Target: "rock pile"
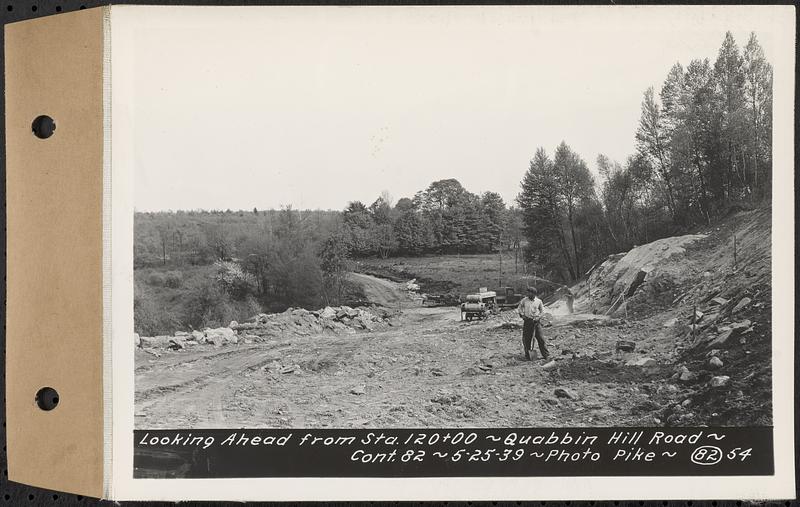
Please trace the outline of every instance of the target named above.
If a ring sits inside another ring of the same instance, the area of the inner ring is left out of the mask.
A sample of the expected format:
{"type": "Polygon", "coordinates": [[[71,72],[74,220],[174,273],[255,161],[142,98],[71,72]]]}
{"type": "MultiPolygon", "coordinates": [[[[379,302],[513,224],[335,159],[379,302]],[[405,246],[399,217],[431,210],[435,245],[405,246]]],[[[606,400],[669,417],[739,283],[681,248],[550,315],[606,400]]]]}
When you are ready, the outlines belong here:
{"type": "Polygon", "coordinates": [[[416,278],[413,279],[406,282],[405,283],[405,290],[408,292],[412,292],[414,293],[419,291],[420,289],[420,285],[416,282],[416,278]]]}
{"type": "Polygon", "coordinates": [[[301,309],[289,309],[282,313],[274,314],[259,314],[246,323],[232,323],[231,328],[240,333],[245,333],[260,338],[279,338],[288,334],[307,336],[315,334],[332,333],[336,334],[353,333],[360,331],[371,331],[392,325],[389,311],[376,308],[367,309],[343,306],[339,307],[326,307],[322,310],[312,311],[301,309]]]}
{"type": "Polygon", "coordinates": [[[279,339],[288,335],[301,336],[308,336],[316,334],[351,334],[361,331],[371,331],[391,326],[392,312],[378,308],[352,308],[348,306],[329,307],[316,311],[291,308],[282,313],[270,314],[262,313],[243,323],[232,321],[229,326],[188,332],[180,331],[171,336],[140,337],[136,333],[134,339],[137,347],[148,349],[154,348],[179,350],[200,344],[208,344],[217,347],[243,342],[248,343],[272,338],[279,339]]]}

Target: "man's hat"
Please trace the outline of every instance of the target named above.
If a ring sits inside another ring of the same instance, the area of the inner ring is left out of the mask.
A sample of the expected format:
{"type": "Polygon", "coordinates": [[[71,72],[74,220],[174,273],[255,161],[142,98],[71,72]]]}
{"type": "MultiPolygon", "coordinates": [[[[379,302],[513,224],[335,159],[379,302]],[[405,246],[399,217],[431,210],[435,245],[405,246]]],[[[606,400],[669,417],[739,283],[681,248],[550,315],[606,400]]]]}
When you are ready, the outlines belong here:
{"type": "Polygon", "coordinates": [[[537,289],[534,287],[528,287],[527,290],[528,293],[531,294],[537,294],[537,289]]]}

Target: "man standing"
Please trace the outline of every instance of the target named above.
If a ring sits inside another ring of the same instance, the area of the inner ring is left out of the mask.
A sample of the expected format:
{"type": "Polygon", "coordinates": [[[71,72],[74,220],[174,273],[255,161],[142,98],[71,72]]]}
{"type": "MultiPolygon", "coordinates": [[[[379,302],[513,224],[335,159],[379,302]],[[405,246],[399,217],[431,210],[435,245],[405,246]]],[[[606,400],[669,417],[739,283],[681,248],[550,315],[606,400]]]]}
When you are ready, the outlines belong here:
{"type": "Polygon", "coordinates": [[[564,295],[568,312],[570,314],[574,314],[574,293],[566,286],[564,286],[564,295]]]}
{"type": "Polygon", "coordinates": [[[525,358],[530,361],[530,352],[532,345],[532,339],[535,334],[538,345],[543,359],[548,359],[549,353],[544,340],[541,323],[540,321],[544,312],[544,307],[542,301],[536,296],[537,290],[533,287],[527,288],[528,296],[522,299],[518,306],[518,313],[523,319],[523,331],[522,335],[525,358]]]}

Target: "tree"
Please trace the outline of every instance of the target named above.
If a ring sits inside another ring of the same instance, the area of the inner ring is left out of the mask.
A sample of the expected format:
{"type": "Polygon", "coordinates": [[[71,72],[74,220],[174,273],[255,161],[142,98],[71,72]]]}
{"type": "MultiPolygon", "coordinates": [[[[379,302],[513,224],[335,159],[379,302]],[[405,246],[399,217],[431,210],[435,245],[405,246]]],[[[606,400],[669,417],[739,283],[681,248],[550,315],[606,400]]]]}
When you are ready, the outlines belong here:
{"type": "MultiPolygon", "coordinates": [[[[752,165],[753,184],[757,186],[761,184],[764,188],[768,188],[768,182],[759,182],[759,176],[762,172],[762,167],[770,165],[772,141],[771,137],[772,87],[773,78],[771,65],[766,61],[761,46],[752,32],[744,51],[742,66],[744,79],[743,98],[748,110],[750,128],[749,149],[752,165]]],[[[765,179],[762,174],[761,180],[765,179]]]]}
{"type": "Polygon", "coordinates": [[[370,211],[364,204],[359,201],[351,201],[343,213],[343,221],[349,249],[353,254],[360,255],[369,255],[375,251],[375,239],[373,233],[375,222],[370,211]]]}
{"type": "Polygon", "coordinates": [[[385,223],[381,225],[376,225],[375,232],[377,246],[379,255],[385,259],[398,248],[399,243],[395,235],[394,228],[391,223],[385,223]]]}
{"type": "Polygon", "coordinates": [[[431,235],[430,226],[423,215],[412,210],[407,210],[399,216],[394,226],[394,233],[396,238],[399,251],[404,254],[411,255],[418,255],[424,252],[429,248],[431,235]]]}
{"type": "Polygon", "coordinates": [[[481,197],[482,215],[484,219],[484,223],[482,227],[489,252],[495,246],[502,247],[501,242],[503,238],[506,224],[506,207],[502,198],[498,193],[487,191],[481,197]]]}
{"type": "Polygon", "coordinates": [[[390,208],[392,207],[394,203],[392,194],[387,190],[383,190],[380,195],[380,199],[390,208]]]}
{"type": "Polygon", "coordinates": [[[397,201],[395,208],[398,212],[404,212],[414,210],[415,208],[414,202],[410,198],[404,197],[397,201]]]}
{"type": "Polygon", "coordinates": [[[430,184],[426,190],[417,193],[414,200],[418,208],[424,211],[443,211],[446,209],[455,207],[465,192],[463,186],[455,179],[445,179],[436,181],[430,184]]]}
{"type": "Polygon", "coordinates": [[[575,226],[576,217],[579,206],[593,201],[594,193],[594,182],[585,162],[563,142],[557,148],[554,156],[553,167],[558,179],[557,184],[559,188],[560,196],[566,210],[566,217],[569,227],[573,250],[574,266],[574,273],[580,276],[582,265],[582,259],[581,250],[578,245],[580,241],[575,226]]]}
{"type": "MultiPolygon", "coordinates": [[[[730,197],[736,185],[735,178],[741,178],[738,169],[739,162],[737,153],[742,145],[746,119],[743,105],[745,76],[743,70],[743,61],[736,43],[731,33],[727,32],[714,67],[714,76],[718,101],[717,108],[719,127],[717,131],[722,160],[724,160],[723,187],[722,197],[725,201],[730,197]]],[[[740,179],[739,184],[745,183],[740,179]]]]}
{"type": "Polygon", "coordinates": [[[460,253],[475,250],[476,238],[479,233],[480,213],[480,199],[476,195],[466,191],[456,179],[447,179],[432,182],[426,190],[418,192],[414,198],[414,207],[423,214],[430,227],[433,239],[432,246],[436,247],[441,252],[455,252],[460,253]]]}
{"type": "Polygon", "coordinates": [[[325,283],[324,290],[327,304],[331,305],[331,299],[333,299],[337,305],[341,303],[346,276],[350,269],[350,254],[347,247],[347,241],[345,235],[340,231],[329,236],[322,246],[320,253],[320,266],[322,270],[325,283]]]}
{"type": "Polygon", "coordinates": [[[604,179],[601,188],[602,213],[611,241],[604,245],[603,251],[621,251],[628,250],[647,236],[647,221],[645,217],[648,213],[647,207],[652,204],[648,198],[649,186],[654,171],[646,158],[639,155],[630,156],[624,166],[601,155],[598,159],[599,170],[604,179]]]}
{"type": "Polygon", "coordinates": [[[528,259],[542,266],[545,271],[558,273],[562,279],[575,279],[574,265],[570,257],[561,225],[559,178],[544,148],[538,148],[521,183],[521,191],[517,198],[517,202],[521,210],[525,233],[528,243],[526,254],[528,259]]]}
{"type": "Polygon", "coordinates": [[[645,93],[642,105],[642,111],[638,129],[636,133],[636,143],[639,153],[649,159],[657,171],[664,185],[664,189],[668,207],[671,216],[676,219],[675,195],[668,150],[668,139],[663,117],[659,106],[654,97],[653,87],[649,87],[645,93]]]}
{"type": "Polygon", "coordinates": [[[597,230],[600,224],[595,219],[601,219],[600,207],[594,192],[594,182],[586,163],[563,141],[556,149],[552,162],[542,147],[538,149],[522,182],[522,190],[517,199],[522,212],[525,234],[528,240],[527,256],[539,265],[548,273],[554,273],[562,280],[576,281],[581,275],[585,257],[591,256],[591,249],[599,242],[597,230]]]}
{"type": "Polygon", "coordinates": [[[297,212],[293,209],[291,205],[288,205],[281,208],[280,212],[278,214],[277,225],[275,229],[275,233],[278,238],[281,239],[289,238],[297,235],[300,221],[300,218],[297,212]]]}
{"type": "Polygon", "coordinates": [[[376,201],[371,204],[368,210],[372,217],[374,223],[380,225],[390,224],[392,220],[392,209],[390,204],[381,196],[376,199],[376,201]]]}
{"type": "Polygon", "coordinates": [[[231,241],[229,229],[223,225],[219,220],[218,222],[204,224],[204,232],[206,239],[206,243],[211,249],[214,255],[214,260],[225,260],[230,258],[231,254],[231,241]]]}

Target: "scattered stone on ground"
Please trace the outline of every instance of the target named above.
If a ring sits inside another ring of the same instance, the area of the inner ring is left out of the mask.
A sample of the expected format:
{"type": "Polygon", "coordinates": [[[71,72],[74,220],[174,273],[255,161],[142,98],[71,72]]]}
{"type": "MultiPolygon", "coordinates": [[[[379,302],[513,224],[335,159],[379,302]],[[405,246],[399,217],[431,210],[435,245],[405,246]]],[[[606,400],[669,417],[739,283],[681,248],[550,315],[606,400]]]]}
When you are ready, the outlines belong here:
{"type": "Polygon", "coordinates": [[[246,343],[251,343],[273,338],[278,339],[293,335],[298,336],[310,336],[316,334],[350,334],[361,331],[371,331],[384,328],[391,325],[392,312],[382,308],[352,308],[348,306],[329,307],[316,311],[291,308],[282,313],[270,314],[262,313],[243,323],[232,321],[229,327],[209,328],[202,331],[196,330],[191,332],[179,331],[172,336],[139,337],[135,335],[136,347],[181,350],[185,348],[187,340],[193,340],[193,344],[208,344],[218,347],[239,343],[240,339],[246,343]]]}
{"type": "Polygon", "coordinates": [[[733,309],[731,313],[733,314],[737,313],[745,307],[750,304],[751,300],[751,298],[747,297],[743,297],[737,304],[733,309]]]}
{"type": "Polygon", "coordinates": [[[731,377],[727,376],[715,376],[713,377],[712,377],[709,383],[710,383],[711,387],[721,387],[726,386],[729,382],[731,377]]]}
{"type": "Polygon", "coordinates": [[[643,357],[636,359],[632,359],[626,362],[626,366],[642,367],[655,366],[657,363],[655,359],[648,357],[643,357]]]}
{"type": "Polygon", "coordinates": [[[669,328],[673,327],[678,323],[678,319],[676,318],[672,318],[663,323],[663,327],[665,328],[669,328]]]}
{"type": "Polygon", "coordinates": [[[553,391],[555,396],[561,398],[567,398],[573,400],[577,400],[578,396],[575,392],[569,389],[565,388],[557,388],[553,391]]]}
{"type": "Polygon", "coordinates": [[[554,360],[550,360],[550,361],[542,365],[541,368],[544,370],[548,370],[553,369],[556,365],[556,361],[554,360]]]}
{"type": "Polygon", "coordinates": [[[631,352],[635,351],[636,342],[630,341],[621,340],[616,342],[616,351],[631,352]]]}

